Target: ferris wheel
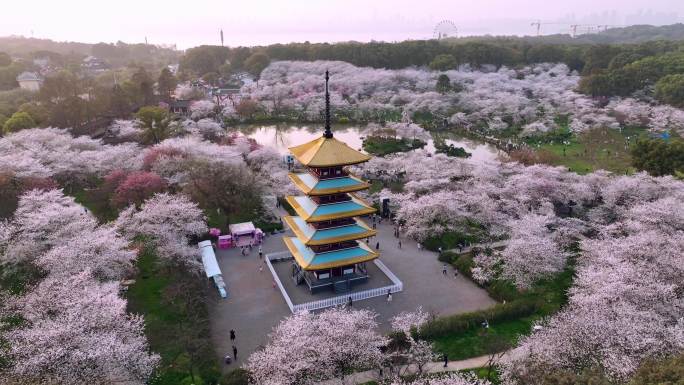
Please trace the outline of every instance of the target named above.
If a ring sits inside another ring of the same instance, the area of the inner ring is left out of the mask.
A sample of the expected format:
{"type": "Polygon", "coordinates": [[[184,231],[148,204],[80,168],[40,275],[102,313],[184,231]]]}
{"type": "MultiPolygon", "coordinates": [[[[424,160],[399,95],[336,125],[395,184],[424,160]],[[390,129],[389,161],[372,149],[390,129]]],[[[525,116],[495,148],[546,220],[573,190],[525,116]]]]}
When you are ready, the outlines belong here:
{"type": "Polygon", "coordinates": [[[456,24],[449,20],[443,20],[436,24],[433,33],[433,39],[441,39],[451,37],[457,37],[457,29],[456,24]]]}

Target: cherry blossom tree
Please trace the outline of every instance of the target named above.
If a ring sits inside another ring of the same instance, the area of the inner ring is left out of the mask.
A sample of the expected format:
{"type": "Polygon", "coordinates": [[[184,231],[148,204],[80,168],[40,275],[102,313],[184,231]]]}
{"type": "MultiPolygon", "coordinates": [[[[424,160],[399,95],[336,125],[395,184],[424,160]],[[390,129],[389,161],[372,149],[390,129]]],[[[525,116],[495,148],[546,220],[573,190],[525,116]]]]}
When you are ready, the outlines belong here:
{"type": "Polygon", "coordinates": [[[26,261],[31,261],[47,250],[60,245],[66,240],[79,237],[92,231],[97,225],[96,219],[81,206],[75,203],[74,198],[64,196],[61,190],[31,190],[20,197],[18,208],[15,213],[9,243],[3,259],[11,262],[26,261]]]}
{"type": "Polygon", "coordinates": [[[112,201],[119,206],[124,206],[132,204],[139,205],[147,198],[166,189],[166,182],[158,175],[152,172],[141,171],[137,171],[129,174],[120,182],[116,188],[112,201]]]}
{"type": "Polygon", "coordinates": [[[613,378],[619,381],[625,381],[644,359],[676,353],[684,348],[684,321],[681,317],[684,307],[680,290],[684,277],[684,264],[681,259],[684,254],[684,235],[680,232],[674,236],[652,231],[634,233],[625,237],[613,237],[609,235],[605,238],[582,242],[583,253],[574,286],[570,291],[570,303],[564,310],[549,319],[545,328],[524,339],[504,371],[509,377],[527,365],[515,365],[521,362],[544,362],[561,369],[580,371],[584,368],[601,367],[613,378]]]}
{"type": "Polygon", "coordinates": [[[144,202],[139,210],[132,206],[121,212],[115,224],[117,231],[130,240],[138,236],[142,236],[156,248],[161,258],[195,267],[199,267],[198,256],[198,251],[195,245],[189,245],[190,238],[206,233],[208,230],[202,210],[185,196],[181,194],[173,195],[166,193],[161,193],[153,196],[144,202]]]}
{"type": "Polygon", "coordinates": [[[397,379],[392,382],[391,385],[490,385],[489,381],[483,379],[479,379],[472,374],[450,373],[444,376],[419,378],[408,382],[397,379]]]}
{"type": "Polygon", "coordinates": [[[110,280],[121,279],[131,273],[136,253],[130,249],[129,242],[117,234],[114,228],[110,226],[101,226],[79,236],[65,240],[45,253],[37,257],[35,264],[49,272],[52,277],[67,277],[78,273],[84,270],[89,270],[94,277],[104,280],[110,280]]]}
{"type": "Polygon", "coordinates": [[[474,260],[478,269],[473,272],[476,277],[488,276],[492,277],[496,274],[489,274],[479,271],[479,269],[488,270],[501,268],[500,278],[512,280],[520,288],[528,288],[538,279],[548,277],[552,274],[560,272],[565,266],[569,254],[560,248],[555,242],[549,229],[552,219],[546,216],[531,214],[512,222],[508,227],[511,228],[510,239],[506,247],[497,258],[480,254],[474,260]]]}
{"type": "Polygon", "coordinates": [[[216,106],[214,103],[208,100],[199,100],[193,102],[190,107],[191,117],[193,119],[202,119],[206,118],[213,113],[216,106]]]}
{"type": "Polygon", "coordinates": [[[0,171],[11,171],[21,177],[49,177],[54,175],[83,174],[92,174],[103,175],[114,169],[134,170],[140,168],[142,160],[139,147],[135,144],[105,145],[99,140],[92,139],[84,136],[74,137],[66,130],[54,128],[26,129],[0,138],[0,171]]]}
{"type": "Polygon", "coordinates": [[[9,344],[9,357],[13,365],[2,375],[5,379],[17,384],[46,383],[75,384],[88,383],[98,384],[119,383],[144,384],[159,361],[159,356],[150,353],[143,332],[144,325],[142,317],[126,314],[126,301],[118,297],[119,287],[118,283],[97,283],[87,270],[69,277],[48,277],[29,293],[22,297],[12,298],[3,310],[22,316],[26,321],[23,327],[3,329],[2,336],[9,344]]]}
{"type": "Polygon", "coordinates": [[[255,383],[259,385],[313,384],[323,380],[335,378],[342,379],[349,369],[367,369],[379,367],[383,361],[384,356],[380,349],[388,340],[377,332],[376,315],[367,310],[354,310],[342,308],[331,308],[318,314],[301,312],[288,317],[275,327],[270,336],[270,342],[261,350],[255,352],[249,357],[246,367],[251,373],[255,383]]]}

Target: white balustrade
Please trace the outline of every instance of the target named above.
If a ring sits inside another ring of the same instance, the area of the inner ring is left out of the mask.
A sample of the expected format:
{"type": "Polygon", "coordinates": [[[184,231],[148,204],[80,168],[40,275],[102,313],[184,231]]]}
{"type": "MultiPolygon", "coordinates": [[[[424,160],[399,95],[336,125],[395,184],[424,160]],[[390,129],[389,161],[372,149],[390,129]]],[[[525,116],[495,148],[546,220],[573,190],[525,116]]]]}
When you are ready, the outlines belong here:
{"type": "Polygon", "coordinates": [[[294,305],[281,282],[272,265],[271,260],[289,256],[289,252],[285,251],[266,255],[266,261],[275,281],[293,314],[302,311],[312,311],[334,306],[344,305],[349,302],[349,297],[353,301],[357,301],[387,295],[388,292],[393,293],[401,292],[403,289],[403,283],[398,278],[384,263],[377,259],[373,261],[379,269],[392,281],[392,285],[361,291],[355,291],[347,294],[321,300],[308,302],[294,305]]]}

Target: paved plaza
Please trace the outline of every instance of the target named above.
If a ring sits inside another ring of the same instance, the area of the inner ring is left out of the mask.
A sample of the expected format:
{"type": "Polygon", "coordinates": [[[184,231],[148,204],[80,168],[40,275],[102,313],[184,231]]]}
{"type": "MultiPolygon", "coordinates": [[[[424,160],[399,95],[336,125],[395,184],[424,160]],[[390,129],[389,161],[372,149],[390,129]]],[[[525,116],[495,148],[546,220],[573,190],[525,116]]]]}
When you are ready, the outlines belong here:
{"type": "MultiPolygon", "coordinates": [[[[384,296],[354,302],[353,307],[373,309],[377,313],[382,333],[390,330],[389,319],[402,311],[411,311],[422,305],[424,310],[444,315],[487,308],[495,303],[486,292],[463,276],[454,277],[454,271],[449,267],[447,276],[442,273],[443,264],[437,260],[436,253],[418,249],[416,242],[401,237],[402,249],[398,249],[398,239],[393,236],[393,226],[381,223],[378,227],[378,236],[373,238],[370,243],[374,247],[379,242],[382,262],[403,282],[404,290],[394,295],[390,303],[384,296]]],[[[254,248],[249,256],[241,256],[239,249],[217,250],[216,255],[228,289],[229,297],[221,300],[211,309],[212,333],[218,354],[222,356],[233,350],[229,334],[230,329],[237,331],[234,345],[238,348],[238,360],[226,368],[237,367],[257,348],[268,343],[267,335],[278,322],[291,313],[278,288],[274,286],[273,278],[265,263],[258,258],[258,248],[254,248]]],[[[266,237],[263,246],[264,254],[286,250],[281,236],[291,234],[285,233],[266,237]]]]}

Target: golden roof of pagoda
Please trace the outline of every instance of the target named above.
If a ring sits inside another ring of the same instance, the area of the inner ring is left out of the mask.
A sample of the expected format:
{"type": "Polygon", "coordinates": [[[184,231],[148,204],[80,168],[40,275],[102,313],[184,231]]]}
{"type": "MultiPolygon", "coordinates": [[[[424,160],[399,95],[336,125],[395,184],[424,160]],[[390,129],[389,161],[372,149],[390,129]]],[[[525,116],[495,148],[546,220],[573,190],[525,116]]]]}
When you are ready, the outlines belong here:
{"type": "Polygon", "coordinates": [[[356,164],[368,161],[371,157],[368,155],[353,149],[343,142],[338,140],[333,137],[330,138],[322,137],[298,146],[288,148],[294,156],[301,164],[311,167],[327,167],[356,164]]]}

